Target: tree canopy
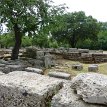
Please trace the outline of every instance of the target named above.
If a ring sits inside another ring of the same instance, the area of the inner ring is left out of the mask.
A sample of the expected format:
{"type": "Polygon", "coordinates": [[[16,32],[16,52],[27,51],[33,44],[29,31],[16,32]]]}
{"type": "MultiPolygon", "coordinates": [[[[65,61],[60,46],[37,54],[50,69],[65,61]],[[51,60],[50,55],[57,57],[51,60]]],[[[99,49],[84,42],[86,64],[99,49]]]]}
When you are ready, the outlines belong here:
{"type": "Polygon", "coordinates": [[[68,13],[62,16],[64,20],[63,22],[66,24],[64,24],[65,26],[63,28],[57,31],[53,32],[53,36],[60,41],[66,40],[72,47],[75,47],[78,41],[81,40],[85,40],[86,38],[95,39],[93,40],[97,39],[97,35],[99,31],[99,25],[96,19],[92,18],[92,16],[86,16],[84,12],[82,11],[78,12],[70,13],[68,13]]]}

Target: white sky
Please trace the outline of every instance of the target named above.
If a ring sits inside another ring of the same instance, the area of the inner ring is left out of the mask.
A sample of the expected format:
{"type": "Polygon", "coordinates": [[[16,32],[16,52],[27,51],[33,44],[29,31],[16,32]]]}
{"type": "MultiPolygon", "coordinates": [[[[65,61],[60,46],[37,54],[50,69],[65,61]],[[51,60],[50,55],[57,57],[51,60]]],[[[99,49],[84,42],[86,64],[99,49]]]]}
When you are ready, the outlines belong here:
{"type": "Polygon", "coordinates": [[[88,17],[89,14],[90,15],[92,15],[94,19],[95,17],[98,21],[107,22],[107,0],[53,0],[57,5],[60,4],[66,3],[66,4],[69,8],[69,12],[80,11],[84,11],[88,17]]]}

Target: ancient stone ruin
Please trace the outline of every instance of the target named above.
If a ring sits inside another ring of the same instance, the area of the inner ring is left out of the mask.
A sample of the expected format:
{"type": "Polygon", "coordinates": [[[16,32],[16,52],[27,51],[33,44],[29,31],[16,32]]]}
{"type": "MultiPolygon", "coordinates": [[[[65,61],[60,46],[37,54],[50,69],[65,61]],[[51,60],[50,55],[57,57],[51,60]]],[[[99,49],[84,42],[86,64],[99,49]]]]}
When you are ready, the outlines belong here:
{"type": "Polygon", "coordinates": [[[11,72],[8,74],[0,74],[0,107],[106,107],[107,105],[107,76],[101,74],[93,73],[86,73],[80,74],[77,76],[72,79],[74,80],[68,80],[60,79],[52,77],[41,75],[41,74],[24,71],[13,71],[15,72],[11,72]]]}
{"type": "MultiPolygon", "coordinates": [[[[30,47],[20,55],[19,59],[14,61],[10,60],[8,60],[9,56],[7,57],[2,56],[0,60],[0,107],[107,107],[107,76],[102,74],[94,73],[91,72],[98,72],[98,66],[97,64],[93,64],[89,65],[88,69],[89,73],[82,73],[78,75],[72,79],[70,74],[69,74],[65,72],[55,70],[51,71],[46,75],[44,72],[44,69],[48,69],[54,66],[55,64],[55,60],[57,59],[64,58],[66,59],[78,61],[86,63],[97,63],[106,62],[107,60],[106,61],[107,54],[104,54],[100,52],[98,53],[94,53],[87,49],[81,49],[71,48],[67,49],[63,48],[55,49],[41,49],[33,48],[33,51],[30,47]],[[29,52],[33,52],[32,54],[29,52]]],[[[74,70],[80,71],[83,69],[83,65],[79,64],[73,64],[70,69],[76,69],[74,70]]]]}

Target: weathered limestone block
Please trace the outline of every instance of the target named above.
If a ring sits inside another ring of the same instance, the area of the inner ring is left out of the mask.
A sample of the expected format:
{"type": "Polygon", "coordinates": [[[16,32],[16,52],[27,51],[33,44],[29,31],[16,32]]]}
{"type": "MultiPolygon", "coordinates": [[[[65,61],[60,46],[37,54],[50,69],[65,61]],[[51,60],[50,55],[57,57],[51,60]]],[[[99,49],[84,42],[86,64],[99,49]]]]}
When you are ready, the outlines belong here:
{"type": "Polygon", "coordinates": [[[81,71],[83,69],[83,65],[79,64],[73,64],[72,66],[72,70],[73,69],[81,71]]]}
{"type": "Polygon", "coordinates": [[[104,74],[90,73],[82,73],[84,74],[79,74],[79,75],[73,78],[72,83],[72,87],[76,92],[77,90],[77,93],[85,102],[97,104],[103,104],[107,105],[107,76],[103,75],[104,74]]]}
{"type": "Polygon", "coordinates": [[[59,78],[69,80],[71,79],[71,75],[67,73],[55,71],[51,72],[50,72],[47,74],[51,77],[59,78]]]}
{"type": "Polygon", "coordinates": [[[15,71],[15,72],[8,73],[10,74],[0,76],[0,107],[50,107],[50,101],[52,96],[59,91],[59,90],[62,86],[62,82],[60,80],[51,78],[49,77],[43,76],[38,74],[21,71],[15,71]]]}
{"type": "Polygon", "coordinates": [[[89,49],[78,49],[79,53],[89,53],[89,49]]]}
{"type": "Polygon", "coordinates": [[[48,54],[45,55],[45,59],[44,60],[46,69],[47,68],[51,68],[51,66],[52,66],[54,62],[53,63],[52,55],[48,53],[48,54]]]}
{"type": "Polygon", "coordinates": [[[92,57],[92,54],[90,53],[81,53],[81,58],[88,58],[92,57]]]}
{"type": "Polygon", "coordinates": [[[92,64],[94,65],[90,65],[88,68],[88,71],[91,72],[98,72],[98,65],[92,64]]]}
{"type": "Polygon", "coordinates": [[[40,59],[43,60],[44,58],[44,52],[42,51],[37,51],[36,54],[36,59],[40,59]]]}
{"type": "Polygon", "coordinates": [[[40,74],[44,74],[43,70],[41,69],[29,67],[25,68],[25,70],[27,70],[25,71],[37,73],[40,74]]]}
{"type": "Polygon", "coordinates": [[[68,52],[77,52],[78,51],[77,48],[70,48],[69,47],[68,52]]]}
{"type": "Polygon", "coordinates": [[[18,70],[19,71],[24,70],[23,66],[19,65],[8,65],[5,67],[9,70],[5,73],[13,72],[11,71],[17,71],[18,70]]]}
{"type": "Polygon", "coordinates": [[[85,102],[75,93],[73,89],[72,90],[70,86],[72,85],[70,83],[66,83],[68,84],[64,84],[66,85],[60,90],[58,94],[57,94],[52,98],[51,107],[106,107],[104,105],[100,105],[90,104],[85,102]]]}
{"type": "Polygon", "coordinates": [[[37,68],[43,68],[45,64],[44,65],[44,61],[36,59],[28,59],[28,63],[34,67],[37,68]]]}

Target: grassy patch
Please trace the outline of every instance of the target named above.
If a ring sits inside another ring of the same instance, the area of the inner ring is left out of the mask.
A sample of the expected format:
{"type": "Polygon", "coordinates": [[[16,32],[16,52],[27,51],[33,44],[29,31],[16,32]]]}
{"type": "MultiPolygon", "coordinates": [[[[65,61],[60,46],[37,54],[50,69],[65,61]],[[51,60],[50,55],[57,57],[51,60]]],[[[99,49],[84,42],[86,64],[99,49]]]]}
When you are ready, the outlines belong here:
{"type": "MultiPolygon", "coordinates": [[[[45,74],[47,75],[49,71],[50,73],[50,70],[56,71],[56,70],[64,72],[70,73],[72,77],[76,76],[77,74],[82,73],[88,72],[88,66],[92,64],[84,64],[77,61],[64,60],[62,59],[63,60],[58,60],[56,61],[58,65],[59,66],[56,66],[50,69],[45,70],[45,74]],[[83,65],[83,70],[81,71],[73,70],[72,68],[72,64],[78,64],[78,63],[83,65]]],[[[98,64],[99,68],[99,72],[97,73],[106,74],[107,76],[107,63],[102,63],[98,64]]]]}

